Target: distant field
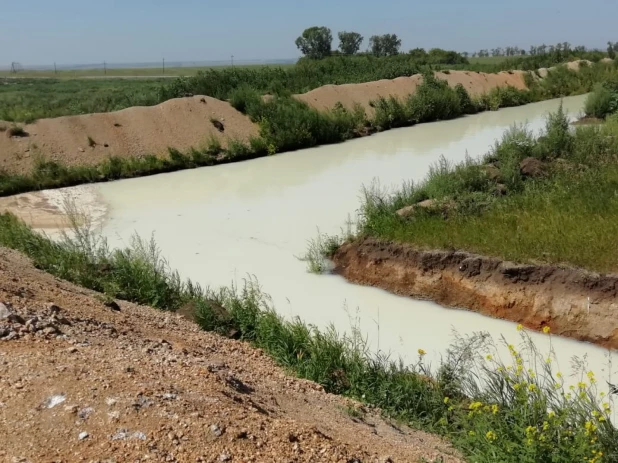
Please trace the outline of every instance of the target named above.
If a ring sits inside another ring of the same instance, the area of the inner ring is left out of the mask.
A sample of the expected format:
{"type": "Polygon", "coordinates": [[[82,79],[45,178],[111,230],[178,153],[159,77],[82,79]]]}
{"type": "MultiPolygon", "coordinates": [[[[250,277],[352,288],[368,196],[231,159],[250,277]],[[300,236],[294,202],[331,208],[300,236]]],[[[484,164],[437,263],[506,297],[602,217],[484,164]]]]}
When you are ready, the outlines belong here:
{"type": "Polygon", "coordinates": [[[494,65],[499,64],[507,59],[507,57],[505,56],[497,56],[493,57],[469,57],[468,59],[470,64],[489,64],[494,65]]]}
{"type": "MultiPolygon", "coordinates": [[[[45,70],[41,71],[31,70],[26,70],[16,73],[12,73],[7,70],[0,70],[0,77],[31,78],[54,78],[63,79],[85,78],[146,77],[167,77],[190,76],[194,75],[199,71],[216,68],[221,69],[231,68],[231,65],[220,65],[216,66],[188,67],[176,67],[166,68],[164,72],[162,67],[154,68],[131,68],[103,69],[58,70],[56,74],[53,70],[45,70]]],[[[242,65],[234,65],[234,68],[261,68],[266,67],[285,68],[294,67],[293,63],[287,64],[264,64],[242,65]]]]}

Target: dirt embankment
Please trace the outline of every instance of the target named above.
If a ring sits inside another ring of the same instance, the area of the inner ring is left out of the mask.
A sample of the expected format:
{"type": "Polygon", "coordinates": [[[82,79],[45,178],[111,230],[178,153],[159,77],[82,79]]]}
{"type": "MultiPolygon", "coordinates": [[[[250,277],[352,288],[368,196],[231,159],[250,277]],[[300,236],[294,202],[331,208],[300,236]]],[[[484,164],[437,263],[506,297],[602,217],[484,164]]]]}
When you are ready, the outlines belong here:
{"type": "MultiPolygon", "coordinates": [[[[360,104],[366,111],[368,115],[374,112],[369,103],[379,98],[393,96],[400,99],[404,99],[415,93],[416,89],[422,82],[422,74],[408,77],[401,77],[391,80],[383,80],[358,84],[328,85],[323,86],[301,95],[295,95],[296,98],[319,110],[327,110],[333,108],[337,103],[341,103],[344,107],[353,108],[355,104],[360,104]]],[[[472,96],[476,96],[489,92],[492,88],[511,86],[520,89],[525,89],[524,71],[517,71],[501,72],[497,74],[480,73],[469,71],[449,71],[448,73],[442,72],[435,72],[436,78],[447,81],[453,87],[461,83],[472,96]]]]}
{"type": "Polygon", "coordinates": [[[377,412],[352,401],[325,393],[316,383],[290,377],[259,350],[246,344],[206,333],[181,316],[119,301],[117,307],[107,307],[95,294],[35,269],[22,255],[0,248],[0,436],[0,462],[82,461],[228,462],[399,462],[430,461],[459,462],[458,453],[436,436],[393,425],[380,418],[377,412]]]}
{"type": "MultiPolygon", "coordinates": [[[[110,156],[125,157],[136,157],[144,155],[168,155],[168,146],[184,151],[192,147],[204,147],[211,137],[217,138],[224,147],[229,139],[235,139],[245,142],[252,136],[258,136],[259,132],[257,125],[251,122],[249,118],[236,110],[229,103],[209,97],[196,96],[169,100],[156,106],[148,107],[134,107],[110,113],[101,113],[45,119],[23,126],[28,136],[7,136],[9,132],[0,134],[0,168],[13,172],[30,172],[38,154],[48,159],[59,161],[66,165],[90,165],[99,164],[110,156]],[[223,123],[223,133],[212,124],[212,119],[223,123]]],[[[10,124],[4,123],[5,129],[10,124]]]]}
{"type": "Polygon", "coordinates": [[[379,287],[404,296],[430,299],[446,306],[468,309],[482,314],[517,322],[537,331],[548,325],[553,333],[610,348],[618,348],[618,276],[596,274],[577,269],[540,265],[521,265],[463,252],[443,251],[421,251],[407,245],[382,242],[368,237],[342,246],[334,257],[336,272],[355,283],[379,287]]]}
{"type": "MultiPolygon", "coordinates": [[[[151,154],[161,156],[167,156],[169,147],[184,151],[205,146],[210,137],[218,138],[223,147],[231,139],[247,142],[250,137],[259,135],[259,128],[246,116],[234,109],[229,103],[205,96],[194,96],[185,98],[173,99],[153,107],[135,107],[115,112],[42,119],[23,127],[28,136],[8,136],[11,124],[0,121],[0,127],[5,133],[0,132],[0,170],[16,173],[29,173],[39,155],[71,166],[99,164],[110,156],[125,157],[137,157],[151,154]],[[223,133],[213,125],[213,120],[223,123],[223,133]]],[[[339,103],[351,109],[357,103],[364,108],[368,116],[374,114],[370,102],[380,97],[392,96],[403,99],[415,92],[422,79],[421,75],[357,84],[327,85],[294,97],[319,110],[329,110],[339,103]]],[[[510,86],[520,89],[526,88],[524,71],[511,71],[492,74],[467,71],[436,72],[436,77],[445,80],[452,86],[462,84],[471,95],[478,96],[494,88],[510,86]]],[[[571,69],[579,68],[579,60],[568,64],[571,69]]]]}

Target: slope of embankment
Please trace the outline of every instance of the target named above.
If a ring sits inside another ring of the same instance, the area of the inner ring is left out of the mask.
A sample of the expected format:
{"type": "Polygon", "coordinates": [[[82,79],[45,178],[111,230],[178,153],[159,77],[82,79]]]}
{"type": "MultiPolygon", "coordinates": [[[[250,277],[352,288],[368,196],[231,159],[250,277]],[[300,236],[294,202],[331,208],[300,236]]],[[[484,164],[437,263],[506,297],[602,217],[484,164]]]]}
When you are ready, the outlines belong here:
{"type": "Polygon", "coordinates": [[[597,274],[578,269],[544,265],[520,265],[492,258],[454,251],[423,251],[404,244],[382,242],[371,237],[344,244],[334,255],[335,271],[354,283],[378,287],[405,296],[430,299],[445,306],[468,309],[482,314],[517,322],[537,331],[548,325],[553,333],[611,348],[618,348],[618,323],[615,314],[618,309],[618,276],[597,274]]]}
{"type": "MultiPolygon", "coordinates": [[[[134,107],[115,112],[91,114],[44,119],[23,126],[25,133],[13,136],[9,123],[0,121],[0,130],[6,133],[0,135],[0,169],[10,173],[30,173],[38,157],[59,162],[66,166],[90,166],[100,164],[111,156],[128,158],[148,155],[167,156],[169,147],[185,152],[191,148],[205,148],[209,140],[214,137],[225,147],[230,140],[237,140],[246,144],[250,138],[259,136],[259,128],[250,118],[233,108],[229,103],[205,96],[190,97],[173,99],[153,107],[134,107]]],[[[368,117],[373,116],[373,109],[370,103],[380,97],[393,96],[402,99],[414,93],[422,81],[422,74],[413,76],[358,84],[326,85],[294,97],[321,111],[331,109],[338,103],[351,109],[357,103],[364,108],[368,117]]],[[[495,88],[510,86],[521,90],[526,89],[525,71],[509,71],[491,74],[468,71],[444,71],[435,73],[436,77],[446,81],[453,87],[460,83],[473,96],[479,96],[495,88]]],[[[580,61],[567,64],[570,69],[578,69],[580,61]]]]}
{"type": "MultiPolygon", "coordinates": [[[[59,161],[66,165],[92,165],[100,163],[110,156],[123,157],[135,157],[143,155],[168,155],[168,147],[184,150],[205,146],[211,137],[218,139],[224,147],[230,139],[247,142],[250,137],[258,135],[258,127],[250,119],[233,108],[229,103],[205,96],[196,96],[169,100],[156,106],[148,107],[135,107],[108,113],[101,113],[45,119],[23,126],[27,136],[9,136],[0,133],[0,168],[13,172],[29,172],[34,164],[37,155],[42,155],[47,159],[59,161]],[[223,124],[222,132],[213,125],[213,120],[223,124]]],[[[4,123],[5,129],[10,124],[4,123]]]]}
{"type": "MultiPolygon", "coordinates": [[[[383,80],[372,82],[356,84],[326,85],[295,97],[320,111],[330,109],[339,103],[348,108],[352,108],[356,104],[360,104],[370,115],[373,110],[369,103],[381,97],[393,96],[400,99],[404,99],[409,95],[415,93],[416,89],[422,82],[422,74],[408,77],[401,77],[391,80],[383,80]]],[[[497,87],[511,86],[522,90],[527,88],[524,79],[525,71],[517,71],[501,72],[497,74],[480,73],[468,71],[435,72],[436,77],[447,82],[453,87],[461,83],[471,96],[478,96],[497,87]]]]}
{"type": "Polygon", "coordinates": [[[271,462],[279,461],[316,462],[390,461],[397,462],[430,461],[459,462],[456,452],[436,436],[386,423],[375,410],[345,411],[361,407],[358,403],[326,393],[317,384],[287,376],[272,360],[246,343],[230,340],[199,330],[195,324],[175,314],[119,301],[119,306],[106,305],[93,293],[35,269],[23,255],[0,248],[0,411],[0,461],[117,461],[194,462],[198,461],[271,462]]]}

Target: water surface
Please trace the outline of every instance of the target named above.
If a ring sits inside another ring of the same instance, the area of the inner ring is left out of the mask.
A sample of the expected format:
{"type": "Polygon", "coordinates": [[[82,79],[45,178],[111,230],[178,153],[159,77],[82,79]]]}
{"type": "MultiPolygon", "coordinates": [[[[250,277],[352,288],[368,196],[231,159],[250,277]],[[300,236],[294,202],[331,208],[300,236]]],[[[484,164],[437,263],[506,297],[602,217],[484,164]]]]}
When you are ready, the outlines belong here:
{"type": "MultiPolygon", "coordinates": [[[[103,231],[113,246],[127,245],[133,232],[147,238],[152,233],[171,265],[185,276],[212,287],[241,283],[249,275],[255,275],[265,291],[271,294],[276,309],[285,316],[297,316],[322,328],[332,323],[339,331],[346,331],[355,323],[367,338],[372,349],[388,351],[409,361],[415,360],[419,347],[428,352],[427,360],[435,362],[452,340],[453,330],[465,334],[481,330],[489,331],[497,340],[503,333],[514,344],[518,339],[514,324],[465,311],[445,308],[434,303],[395,296],[379,289],[354,285],[337,276],[308,274],[304,263],[296,258],[305,252],[306,244],[318,232],[339,233],[349,214],[354,215],[359,206],[361,187],[379,178],[382,186],[398,185],[405,180],[421,180],[441,155],[454,162],[484,154],[504,132],[515,123],[526,123],[535,132],[544,125],[546,113],[557,109],[561,101],[554,100],[452,120],[395,130],[344,143],[273,156],[245,162],[101,184],[96,187],[109,208],[103,231]]],[[[563,370],[567,372],[570,357],[589,355],[591,367],[599,374],[608,377],[605,351],[588,344],[552,337],[563,370]]],[[[574,118],[583,106],[584,96],[565,98],[564,106],[574,118]]],[[[549,336],[532,333],[541,350],[549,349],[549,336]]]]}

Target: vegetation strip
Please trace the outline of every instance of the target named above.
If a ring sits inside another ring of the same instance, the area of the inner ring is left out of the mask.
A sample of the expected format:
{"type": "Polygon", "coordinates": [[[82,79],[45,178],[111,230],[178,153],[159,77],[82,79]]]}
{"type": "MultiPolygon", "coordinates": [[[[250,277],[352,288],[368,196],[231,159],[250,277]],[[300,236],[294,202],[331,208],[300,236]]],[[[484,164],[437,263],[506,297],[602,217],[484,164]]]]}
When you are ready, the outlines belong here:
{"type": "Polygon", "coordinates": [[[292,150],[339,142],[378,131],[432,121],[450,119],[487,110],[496,110],[502,107],[516,106],[559,96],[586,93],[597,83],[617,78],[618,66],[599,63],[591,66],[583,66],[576,72],[563,67],[557,68],[541,81],[529,75],[528,82],[529,90],[518,90],[512,87],[497,88],[477,98],[472,98],[460,84],[453,88],[429,73],[425,74],[422,84],[404,102],[393,97],[379,99],[372,103],[375,113],[370,119],[361,107],[348,109],[340,105],[329,111],[320,112],[289,96],[277,96],[265,101],[258,91],[247,85],[242,85],[230,93],[230,103],[238,110],[248,115],[260,127],[260,137],[251,139],[248,145],[232,140],[225,150],[213,140],[204,150],[193,149],[185,154],[171,148],[169,159],[151,155],[138,158],[111,158],[102,164],[93,166],[64,166],[57,162],[40,159],[30,175],[17,175],[7,172],[0,172],[0,195],[9,195],[27,191],[140,176],[241,160],[292,150]]]}
{"type": "MultiPolygon", "coordinates": [[[[618,181],[618,116],[610,116],[604,125],[580,126],[573,132],[561,109],[548,117],[544,134],[537,138],[524,126],[512,127],[486,156],[478,160],[468,159],[459,165],[453,165],[443,159],[431,168],[426,180],[418,184],[408,183],[392,194],[371,187],[366,189],[359,234],[389,241],[410,243],[423,249],[458,249],[517,262],[566,264],[600,272],[617,272],[618,268],[616,237],[618,233],[618,203],[616,196],[618,181]]],[[[594,101],[598,98],[594,93],[587,102],[594,101]]]]}
{"type": "MultiPolygon", "coordinates": [[[[115,297],[165,310],[179,310],[194,312],[197,323],[204,329],[251,342],[298,376],[318,382],[329,392],[349,396],[381,408],[384,413],[418,427],[445,435],[474,462],[493,462],[586,461],[615,461],[618,457],[618,435],[610,420],[611,405],[602,401],[593,373],[581,369],[579,386],[572,392],[565,387],[563,373],[553,370],[554,352],[539,353],[523,330],[520,347],[509,345],[510,358],[503,362],[496,353],[496,347],[487,335],[481,334],[458,342],[450,350],[434,373],[424,361],[425,352],[420,348],[417,363],[407,366],[382,354],[372,355],[357,330],[350,336],[341,336],[332,329],[321,331],[298,320],[286,321],[277,315],[255,282],[249,281],[241,288],[225,288],[218,291],[205,290],[190,281],[182,281],[161,257],[155,244],[135,238],[130,248],[110,250],[104,240],[92,233],[88,225],[76,227],[74,237],[55,242],[34,232],[10,214],[0,215],[0,245],[18,250],[31,258],[37,267],[82,286],[101,292],[104,302],[111,304],[115,297]]],[[[79,219],[72,213],[75,224],[79,219]]]]}

